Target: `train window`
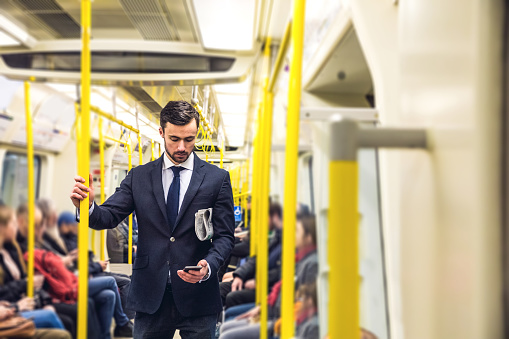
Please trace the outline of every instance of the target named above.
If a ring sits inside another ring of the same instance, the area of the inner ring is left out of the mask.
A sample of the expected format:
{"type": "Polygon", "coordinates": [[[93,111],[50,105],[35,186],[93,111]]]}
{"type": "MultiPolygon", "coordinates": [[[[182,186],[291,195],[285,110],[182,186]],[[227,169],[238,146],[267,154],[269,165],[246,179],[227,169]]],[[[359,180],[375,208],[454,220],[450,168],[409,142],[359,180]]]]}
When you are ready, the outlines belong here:
{"type": "MultiPolygon", "coordinates": [[[[0,195],[3,201],[8,205],[15,208],[20,204],[26,202],[28,198],[28,192],[27,155],[18,153],[7,152],[3,162],[1,188],[0,195]]],[[[40,177],[41,165],[41,157],[36,155],[34,158],[34,166],[35,198],[39,196],[40,177]]]]}

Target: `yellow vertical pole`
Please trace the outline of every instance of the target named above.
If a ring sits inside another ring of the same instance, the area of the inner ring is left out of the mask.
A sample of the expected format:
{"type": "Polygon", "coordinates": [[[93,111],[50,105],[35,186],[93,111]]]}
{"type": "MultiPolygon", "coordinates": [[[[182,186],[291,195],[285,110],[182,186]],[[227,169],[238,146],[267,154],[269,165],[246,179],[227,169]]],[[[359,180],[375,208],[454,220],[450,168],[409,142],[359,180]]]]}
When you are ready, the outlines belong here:
{"type": "MultiPolygon", "coordinates": [[[[133,244],[132,240],[133,228],[133,216],[131,213],[129,216],[129,221],[128,242],[128,264],[132,265],[132,248],[133,244]]],[[[132,167],[132,154],[131,149],[130,142],[128,142],[124,145],[126,145],[128,154],[128,171],[131,171],[132,167]]]]}
{"type": "Polygon", "coordinates": [[[158,143],[158,149],[159,157],[161,157],[161,145],[162,144],[158,143]]]}
{"type": "Polygon", "coordinates": [[[223,159],[224,155],[223,148],[222,146],[220,149],[220,168],[223,169],[223,159]]]}
{"type": "Polygon", "coordinates": [[[329,221],[328,240],[328,263],[335,263],[329,265],[329,312],[328,317],[330,339],[359,337],[360,326],[359,319],[359,303],[358,242],[358,166],[356,161],[331,161],[329,169],[329,208],[328,217],[329,221]]]}
{"type": "MultiPolygon", "coordinates": [[[[90,0],[81,0],[81,7],[82,46],[81,59],[81,126],[80,141],[81,147],[79,155],[79,175],[85,179],[84,185],[89,187],[90,155],[90,91],[91,81],[90,77],[91,69],[90,33],[91,27],[91,4],[90,0]]],[[[80,225],[78,235],[78,255],[80,259],[78,263],[79,275],[78,310],[78,324],[77,335],[78,339],[87,339],[87,319],[88,297],[88,253],[89,199],[88,196],[80,203],[80,225]]]]}
{"type": "Polygon", "coordinates": [[[143,152],[141,138],[141,133],[138,133],[138,141],[139,157],[139,165],[143,165],[143,152]]]}
{"type": "Polygon", "coordinates": [[[151,161],[154,161],[155,159],[155,153],[154,140],[151,140],[151,161]]]}
{"type": "MultiPolygon", "coordinates": [[[[263,127],[263,101],[260,107],[260,119],[258,123],[259,135],[257,138],[259,138],[257,146],[258,150],[257,161],[258,165],[256,166],[257,170],[256,172],[257,180],[257,199],[256,218],[257,222],[256,231],[256,240],[257,244],[256,253],[258,259],[261,255],[261,251],[263,247],[261,243],[262,230],[264,226],[263,223],[264,218],[263,214],[268,212],[263,210],[264,202],[262,201],[266,198],[262,196],[263,192],[262,188],[263,184],[263,164],[264,156],[263,156],[265,136],[266,131],[263,127]]],[[[256,302],[259,306],[261,302],[261,288],[256,288],[256,302]]],[[[260,272],[259,268],[262,265],[257,265],[257,275],[256,279],[260,279],[260,272]]]]}
{"type": "MultiPolygon", "coordinates": [[[[245,183],[246,187],[245,192],[249,191],[249,181],[250,163],[249,159],[247,159],[245,164],[246,168],[246,179],[245,183]]],[[[248,222],[247,203],[247,196],[245,202],[246,200],[245,207],[246,212],[244,215],[244,223],[245,227],[248,227],[248,222]]]]}
{"type": "Polygon", "coordinates": [[[28,266],[27,297],[34,297],[34,287],[33,283],[34,271],[34,254],[35,232],[35,222],[34,218],[35,208],[35,195],[34,172],[34,160],[33,137],[31,110],[30,83],[26,80],[24,84],[25,96],[25,108],[26,130],[27,163],[28,169],[27,171],[28,175],[28,195],[27,199],[28,211],[28,266]]]}
{"type": "Polygon", "coordinates": [[[262,152],[263,160],[262,158],[261,185],[261,198],[262,198],[260,219],[259,238],[259,254],[257,260],[257,269],[259,266],[259,271],[257,277],[257,286],[260,290],[260,306],[261,310],[260,317],[260,339],[266,339],[268,334],[267,329],[268,307],[267,303],[268,287],[268,232],[269,216],[268,218],[269,204],[270,166],[272,123],[272,95],[268,90],[268,82],[270,67],[270,50],[271,39],[267,37],[264,53],[266,61],[266,77],[264,83],[263,117],[261,125],[264,131],[264,135],[262,152]]]}
{"type": "Polygon", "coordinates": [[[261,151],[260,147],[261,137],[262,131],[259,126],[261,123],[261,105],[258,109],[257,132],[254,140],[253,173],[252,200],[252,215],[250,231],[250,255],[252,256],[256,255],[257,251],[258,231],[259,202],[259,170],[260,162],[259,160],[261,151]]]}
{"type": "Polygon", "coordinates": [[[294,300],[295,251],[295,238],[297,195],[298,147],[299,135],[301,87],[301,81],[304,28],[305,0],[295,0],[293,6],[292,34],[291,39],[293,43],[290,71],[287,118],[287,129],[285,163],[284,210],[283,214],[284,218],[285,230],[283,234],[282,267],[282,303],[281,307],[282,319],[281,339],[288,339],[294,336],[294,312],[293,308],[294,300]]]}
{"type": "MultiPolygon", "coordinates": [[[[103,130],[103,119],[99,116],[99,139],[100,161],[100,184],[101,191],[100,189],[101,205],[105,200],[105,163],[104,156],[105,146],[103,130]]],[[[105,260],[105,230],[100,230],[100,260],[105,260]]]]}

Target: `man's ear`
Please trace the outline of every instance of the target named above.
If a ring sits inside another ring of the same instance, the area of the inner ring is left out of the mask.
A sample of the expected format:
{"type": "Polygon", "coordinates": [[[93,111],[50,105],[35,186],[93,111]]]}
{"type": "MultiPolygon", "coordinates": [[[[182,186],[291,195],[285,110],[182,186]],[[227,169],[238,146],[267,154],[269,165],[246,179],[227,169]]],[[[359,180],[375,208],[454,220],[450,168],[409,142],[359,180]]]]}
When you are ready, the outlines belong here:
{"type": "Polygon", "coordinates": [[[161,126],[159,126],[159,132],[160,136],[164,139],[164,132],[161,126]]]}

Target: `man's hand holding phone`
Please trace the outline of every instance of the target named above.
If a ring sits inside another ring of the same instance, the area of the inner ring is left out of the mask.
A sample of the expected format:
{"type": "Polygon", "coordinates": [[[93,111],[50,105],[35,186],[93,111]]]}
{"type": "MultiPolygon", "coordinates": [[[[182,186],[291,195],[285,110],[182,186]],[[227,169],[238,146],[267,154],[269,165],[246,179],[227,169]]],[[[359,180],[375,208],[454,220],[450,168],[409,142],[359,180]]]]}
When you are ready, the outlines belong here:
{"type": "Polygon", "coordinates": [[[208,273],[208,265],[207,260],[201,259],[196,266],[187,266],[182,270],[177,271],[178,276],[183,280],[189,283],[196,283],[202,280],[208,273]],[[201,267],[202,268],[198,268],[198,266],[201,267]]]}

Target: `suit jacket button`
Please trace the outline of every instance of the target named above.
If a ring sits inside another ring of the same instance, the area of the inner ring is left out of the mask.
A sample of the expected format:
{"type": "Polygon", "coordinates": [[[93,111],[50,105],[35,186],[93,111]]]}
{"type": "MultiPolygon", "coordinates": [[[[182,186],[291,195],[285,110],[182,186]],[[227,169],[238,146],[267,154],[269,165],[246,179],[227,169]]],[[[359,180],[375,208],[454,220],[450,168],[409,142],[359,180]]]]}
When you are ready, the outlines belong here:
{"type": "Polygon", "coordinates": [[[171,237],[170,240],[171,242],[175,242],[175,238],[173,237],[171,237]]]}
{"type": "Polygon", "coordinates": [[[167,265],[170,265],[170,261],[167,261],[167,265]]]}

